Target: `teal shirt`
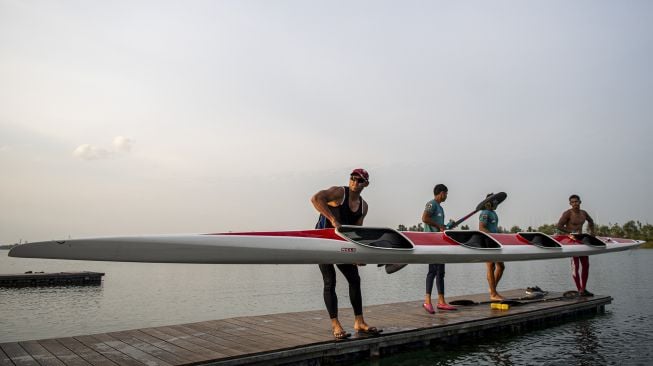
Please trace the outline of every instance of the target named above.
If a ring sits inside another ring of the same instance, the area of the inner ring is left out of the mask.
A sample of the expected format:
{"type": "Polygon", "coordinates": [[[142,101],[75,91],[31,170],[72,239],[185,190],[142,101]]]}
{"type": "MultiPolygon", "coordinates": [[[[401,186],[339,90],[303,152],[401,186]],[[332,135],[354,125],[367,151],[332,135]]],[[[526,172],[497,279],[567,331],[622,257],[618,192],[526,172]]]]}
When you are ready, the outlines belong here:
{"type": "MultiPolygon", "coordinates": [[[[443,209],[439,203],[434,199],[427,203],[424,211],[427,213],[431,220],[439,224],[444,226],[445,215],[443,209]]],[[[424,232],[439,232],[440,230],[436,227],[434,227],[428,224],[424,224],[424,232]]]]}
{"type": "Polygon", "coordinates": [[[499,222],[498,216],[494,210],[482,210],[479,218],[479,222],[483,223],[488,230],[492,233],[498,233],[498,220],[499,222]]]}

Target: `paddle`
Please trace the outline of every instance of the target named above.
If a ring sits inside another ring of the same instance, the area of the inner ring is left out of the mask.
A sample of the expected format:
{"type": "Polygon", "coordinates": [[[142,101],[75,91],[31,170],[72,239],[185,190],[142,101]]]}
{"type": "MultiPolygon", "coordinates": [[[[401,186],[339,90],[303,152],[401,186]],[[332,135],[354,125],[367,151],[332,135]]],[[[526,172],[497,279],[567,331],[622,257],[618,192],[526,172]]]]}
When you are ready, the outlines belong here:
{"type": "Polygon", "coordinates": [[[496,207],[501,203],[507,198],[507,194],[504,192],[498,192],[500,193],[492,194],[477,205],[475,210],[466,215],[462,218],[452,223],[446,225],[446,229],[452,229],[456,227],[469,218],[478,212],[484,209],[487,203],[493,203],[494,207],[496,207]]]}

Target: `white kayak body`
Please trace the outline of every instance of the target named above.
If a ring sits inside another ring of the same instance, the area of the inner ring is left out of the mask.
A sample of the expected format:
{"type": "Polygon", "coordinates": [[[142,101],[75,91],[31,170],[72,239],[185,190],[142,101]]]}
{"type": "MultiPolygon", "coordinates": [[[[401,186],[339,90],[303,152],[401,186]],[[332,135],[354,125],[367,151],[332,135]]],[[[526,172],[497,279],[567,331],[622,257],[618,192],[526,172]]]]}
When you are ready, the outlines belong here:
{"type": "Polygon", "coordinates": [[[498,234],[486,234],[481,232],[452,230],[439,233],[401,232],[392,229],[351,226],[344,226],[338,230],[329,229],[294,231],[202,234],[103,237],[45,241],[18,245],[10,250],[9,256],[15,257],[128,262],[238,264],[306,264],[339,263],[379,264],[394,263],[464,263],[471,262],[536,260],[601,254],[637,248],[643,241],[597,237],[581,234],[575,240],[564,235],[550,236],[540,233],[498,234]]]}

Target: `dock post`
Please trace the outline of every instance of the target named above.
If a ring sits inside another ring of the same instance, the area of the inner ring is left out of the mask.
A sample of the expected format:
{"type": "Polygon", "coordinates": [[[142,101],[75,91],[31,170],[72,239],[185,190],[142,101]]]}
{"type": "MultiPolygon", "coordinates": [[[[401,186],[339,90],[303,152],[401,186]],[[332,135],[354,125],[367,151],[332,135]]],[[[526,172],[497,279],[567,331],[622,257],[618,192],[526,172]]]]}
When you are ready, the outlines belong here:
{"type": "Polygon", "coordinates": [[[369,354],[370,360],[376,360],[380,359],[380,349],[379,344],[371,344],[369,350],[369,354]]]}

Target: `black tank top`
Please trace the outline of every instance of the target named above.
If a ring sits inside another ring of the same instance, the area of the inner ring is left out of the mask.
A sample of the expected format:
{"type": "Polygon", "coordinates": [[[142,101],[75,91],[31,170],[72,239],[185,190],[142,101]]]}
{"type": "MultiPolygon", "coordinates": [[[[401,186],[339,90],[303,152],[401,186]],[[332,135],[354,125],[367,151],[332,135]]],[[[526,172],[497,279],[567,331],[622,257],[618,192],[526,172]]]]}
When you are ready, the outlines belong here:
{"type": "Polygon", "coordinates": [[[359,206],[356,212],[352,211],[349,206],[349,187],[343,187],[345,190],[344,200],[342,204],[336,208],[339,210],[340,218],[340,223],[344,225],[355,225],[362,216],[362,211],[363,207],[362,200],[362,196],[360,199],[359,206]]]}
{"type": "MultiPolygon", "coordinates": [[[[341,224],[346,225],[353,225],[357,224],[358,220],[363,216],[363,201],[361,196],[360,203],[358,208],[355,213],[350,209],[349,204],[349,187],[344,186],[345,193],[343,202],[340,206],[334,207],[330,207],[332,211],[335,215],[341,224]]],[[[333,224],[322,215],[320,215],[316,228],[333,228],[333,224]]]]}

